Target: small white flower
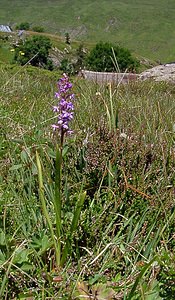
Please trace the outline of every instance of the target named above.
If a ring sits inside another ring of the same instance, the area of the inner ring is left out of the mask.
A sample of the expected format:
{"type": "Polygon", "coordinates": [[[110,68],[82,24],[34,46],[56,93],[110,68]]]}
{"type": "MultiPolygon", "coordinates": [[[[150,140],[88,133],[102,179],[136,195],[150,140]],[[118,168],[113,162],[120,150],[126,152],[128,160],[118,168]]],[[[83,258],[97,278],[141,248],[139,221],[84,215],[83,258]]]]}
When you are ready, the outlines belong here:
{"type": "Polygon", "coordinates": [[[120,137],[125,139],[129,137],[124,133],[122,133],[121,132],[120,137]]]}

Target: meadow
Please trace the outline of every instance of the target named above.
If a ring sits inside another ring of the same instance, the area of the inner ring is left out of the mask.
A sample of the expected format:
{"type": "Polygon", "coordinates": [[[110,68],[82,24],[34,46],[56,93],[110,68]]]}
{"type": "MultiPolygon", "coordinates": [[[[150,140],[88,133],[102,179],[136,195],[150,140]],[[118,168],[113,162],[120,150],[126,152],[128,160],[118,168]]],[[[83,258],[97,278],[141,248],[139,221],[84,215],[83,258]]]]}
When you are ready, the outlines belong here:
{"type": "Polygon", "coordinates": [[[2,64],[0,70],[1,129],[0,226],[0,276],[1,280],[0,299],[92,299],[96,300],[109,299],[140,299],[144,300],[165,299],[173,300],[175,296],[175,189],[175,133],[173,128],[175,120],[175,90],[174,85],[149,81],[116,86],[108,85],[102,86],[76,77],[70,78],[76,96],[74,114],[71,126],[73,133],[65,138],[62,151],[62,173],[57,167],[57,145],[60,146],[60,138],[51,127],[56,117],[52,110],[57,101],[54,96],[57,91],[57,82],[63,74],[39,69],[30,66],[24,67],[2,64]],[[59,189],[61,196],[61,215],[58,216],[55,204],[55,192],[58,172],[60,174],[59,189]],[[59,253],[63,259],[59,262],[59,253]]]}
{"type": "Polygon", "coordinates": [[[87,41],[94,43],[101,41],[105,41],[119,44],[120,46],[128,48],[133,52],[140,57],[152,60],[157,60],[165,63],[174,61],[174,50],[175,46],[174,37],[175,17],[174,19],[175,5],[174,0],[141,0],[143,1],[135,0],[112,0],[91,1],[87,0],[74,0],[70,2],[69,0],[50,1],[34,0],[27,1],[21,0],[0,0],[1,7],[0,14],[1,23],[11,25],[13,29],[22,22],[29,22],[31,26],[42,26],[45,32],[63,36],[68,32],[72,40],[87,41]]]}

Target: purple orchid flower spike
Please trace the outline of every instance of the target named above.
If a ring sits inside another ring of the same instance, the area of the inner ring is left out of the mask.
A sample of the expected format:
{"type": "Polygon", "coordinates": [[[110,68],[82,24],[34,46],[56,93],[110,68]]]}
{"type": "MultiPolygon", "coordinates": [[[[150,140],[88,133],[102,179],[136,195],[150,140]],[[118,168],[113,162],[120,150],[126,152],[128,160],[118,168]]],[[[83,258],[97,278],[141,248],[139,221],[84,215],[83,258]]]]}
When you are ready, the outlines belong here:
{"type": "Polygon", "coordinates": [[[57,105],[58,106],[53,106],[53,111],[57,114],[58,120],[57,118],[57,123],[52,125],[53,130],[55,131],[59,131],[59,132],[61,136],[61,141],[63,141],[64,135],[67,134],[71,134],[72,132],[69,127],[69,122],[73,119],[74,115],[74,107],[73,102],[75,99],[75,95],[72,91],[72,84],[73,83],[69,82],[69,77],[65,74],[63,74],[63,76],[58,82],[58,90],[55,94],[55,99],[56,97],[59,101],[57,105]]]}

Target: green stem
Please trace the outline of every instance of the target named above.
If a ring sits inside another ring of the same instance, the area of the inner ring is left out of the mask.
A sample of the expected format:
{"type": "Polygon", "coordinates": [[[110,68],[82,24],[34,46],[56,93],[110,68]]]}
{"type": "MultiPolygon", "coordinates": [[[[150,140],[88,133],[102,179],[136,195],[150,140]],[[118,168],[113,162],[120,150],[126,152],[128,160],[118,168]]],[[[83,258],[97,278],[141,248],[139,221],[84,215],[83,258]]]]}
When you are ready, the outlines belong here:
{"type": "Polygon", "coordinates": [[[58,144],[56,146],[56,156],[55,175],[55,194],[53,204],[54,202],[54,206],[56,221],[56,228],[57,240],[57,244],[59,255],[59,263],[60,265],[61,249],[61,215],[62,207],[61,188],[62,169],[62,156],[64,137],[64,133],[62,129],[61,134],[60,148],[58,144]]]}
{"type": "Polygon", "coordinates": [[[61,182],[62,164],[62,147],[60,150],[57,144],[56,151],[56,157],[55,176],[55,189],[54,206],[56,218],[56,224],[57,236],[59,252],[61,253],[61,211],[62,207],[61,194],[61,182]]]}
{"type": "Polygon", "coordinates": [[[56,262],[59,267],[60,264],[60,250],[59,245],[57,245],[51,220],[46,206],[46,203],[44,195],[44,188],[42,175],[42,171],[40,159],[38,154],[36,151],[36,159],[38,171],[39,189],[39,194],[41,202],[43,213],[46,219],[50,232],[53,243],[55,248],[56,258],[56,262]]]}
{"type": "Polygon", "coordinates": [[[72,222],[69,234],[66,241],[63,251],[61,259],[61,266],[63,266],[66,260],[70,250],[70,238],[72,238],[73,234],[76,230],[78,225],[78,223],[80,216],[81,211],[85,200],[86,194],[86,192],[80,192],[79,199],[78,199],[75,211],[72,222]]]}

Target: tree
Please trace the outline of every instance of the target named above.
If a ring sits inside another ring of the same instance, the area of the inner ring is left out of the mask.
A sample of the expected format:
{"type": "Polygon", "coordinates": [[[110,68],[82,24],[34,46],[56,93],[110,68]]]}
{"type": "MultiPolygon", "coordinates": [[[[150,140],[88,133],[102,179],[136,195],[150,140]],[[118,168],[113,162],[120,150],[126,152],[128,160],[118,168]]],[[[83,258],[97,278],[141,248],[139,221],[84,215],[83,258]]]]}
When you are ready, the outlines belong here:
{"type": "Polygon", "coordinates": [[[136,71],[139,65],[139,61],[135,58],[133,58],[129,50],[118,46],[116,46],[110,43],[106,43],[100,42],[91,50],[86,60],[86,64],[89,69],[95,71],[101,71],[114,72],[118,71],[115,65],[115,61],[117,61],[117,64],[121,72],[125,72],[126,70],[131,71],[136,71]]]}
{"type": "Polygon", "coordinates": [[[77,59],[75,64],[74,62],[74,68],[76,73],[77,73],[82,69],[83,69],[85,65],[86,57],[87,54],[83,44],[81,43],[77,49],[76,51],[76,55],[77,59]]]}
{"type": "Polygon", "coordinates": [[[75,74],[74,67],[74,66],[71,61],[67,58],[64,58],[61,62],[60,69],[62,72],[67,74],[68,76],[73,75],[75,74]]]}
{"type": "Polygon", "coordinates": [[[51,60],[49,60],[49,50],[51,49],[52,45],[50,39],[44,36],[33,36],[32,38],[28,38],[23,42],[22,40],[21,43],[15,49],[15,53],[14,60],[18,63],[22,65],[26,64],[29,60],[31,65],[45,68],[50,70],[54,68],[53,67],[51,60]]]}
{"type": "Polygon", "coordinates": [[[65,36],[65,43],[70,45],[70,37],[69,33],[66,33],[65,36]]]}

